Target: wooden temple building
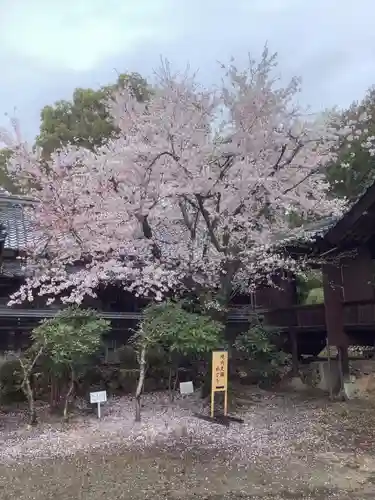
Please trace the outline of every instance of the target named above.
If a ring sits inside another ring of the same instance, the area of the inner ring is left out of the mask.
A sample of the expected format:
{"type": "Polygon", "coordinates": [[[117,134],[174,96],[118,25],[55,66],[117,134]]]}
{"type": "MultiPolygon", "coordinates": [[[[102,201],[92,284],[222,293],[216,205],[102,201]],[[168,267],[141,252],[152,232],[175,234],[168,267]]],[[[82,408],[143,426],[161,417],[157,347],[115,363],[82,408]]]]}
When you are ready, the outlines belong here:
{"type": "MultiPolygon", "coordinates": [[[[308,245],[290,245],[286,250],[291,253],[308,254],[321,258],[324,287],[324,304],[310,305],[297,305],[296,281],[281,279],[277,287],[262,288],[246,300],[246,304],[234,305],[228,317],[228,325],[237,331],[246,329],[253,310],[261,311],[267,324],[279,327],[283,333],[286,349],[293,353],[295,371],[301,356],[317,356],[327,343],[338,348],[344,374],[348,372],[348,345],[375,346],[375,297],[373,263],[375,256],[375,183],[364,194],[341,219],[325,221],[319,228],[313,230],[313,242],[308,245]]],[[[33,201],[31,199],[0,193],[0,350],[22,348],[28,333],[41,319],[54,316],[57,308],[49,308],[37,303],[9,308],[7,304],[9,297],[22,283],[23,275],[19,259],[24,249],[30,230],[23,209],[33,201]]],[[[89,305],[96,308],[102,316],[111,320],[113,329],[110,337],[114,339],[121,337],[124,343],[141,315],[142,305],[129,294],[107,293],[106,298],[89,305]]]]}

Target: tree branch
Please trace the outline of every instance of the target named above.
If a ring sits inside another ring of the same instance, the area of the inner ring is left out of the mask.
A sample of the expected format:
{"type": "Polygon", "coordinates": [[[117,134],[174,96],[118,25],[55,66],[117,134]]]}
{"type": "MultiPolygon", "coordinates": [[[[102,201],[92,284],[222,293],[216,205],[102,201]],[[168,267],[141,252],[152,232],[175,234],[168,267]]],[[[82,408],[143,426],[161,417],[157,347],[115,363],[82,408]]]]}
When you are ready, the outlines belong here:
{"type": "Polygon", "coordinates": [[[190,232],[191,236],[193,240],[196,238],[196,230],[199,217],[199,211],[197,210],[195,214],[194,221],[189,220],[189,215],[184,205],[181,200],[179,203],[180,208],[185,224],[190,232]]]}
{"type": "MultiPolygon", "coordinates": [[[[139,214],[137,217],[141,224],[143,233],[146,239],[151,240],[153,236],[152,230],[148,220],[148,216],[139,214]]],[[[153,255],[156,259],[160,259],[161,257],[161,250],[159,246],[157,245],[155,241],[153,241],[152,249],[152,253],[153,255]]]]}
{"type": "Polygon", "coordinates": [[[200,194],[196,194],[195,196],[197,200],[199,209],[205,221],[210,237],[212,243],[218,252],[223,252],[224,250],[219,243],[219,242],[214,232],[212,221],[210,219],[209,214],[205,208],[203,203],[203,199],[201,195],[200,194]]]}
{"type": "Polygon", "coordinates": [[[282,165],[280,163],[281,159],[284,155],[286,149],[286,145],[282,147],[284,148],[285,146],[285,149],[280,156],[277,162],[273,168],[273,170],[270,175],[270,177],[272,177],[281,169],[291,164],[291,163],[302,148],[303,148],[304,144],[300,143],[298,143],[290,157],[284,161],[282,165]]]}
{"type": "Polygon", "coordinates": [[[284,144],[281,149],[281,152],[277,161],[273,168],[274,171],[277,171],[280,165],[280,163],[286,151],[288,145],[284,144]]]}
{"type": "Polygon", "coordinates": [[[292,186],[283,191],[283,193],[284,195],[295,189],[304,182],[310,177],[316,173],[320,172],[319,171],[319,168],[318,168],[311,171],[303,178],[292,186]]]}
{"type": "Polygon", "coordinates": [[[155,156],[155,157],[148,166],[147,168],[149,168],[153,167],[156,162],[161,158],[164,156],[169,156],[177,162],[179,162],[180,158],[176,155],[168,151],[164,151],[155,156]]]}

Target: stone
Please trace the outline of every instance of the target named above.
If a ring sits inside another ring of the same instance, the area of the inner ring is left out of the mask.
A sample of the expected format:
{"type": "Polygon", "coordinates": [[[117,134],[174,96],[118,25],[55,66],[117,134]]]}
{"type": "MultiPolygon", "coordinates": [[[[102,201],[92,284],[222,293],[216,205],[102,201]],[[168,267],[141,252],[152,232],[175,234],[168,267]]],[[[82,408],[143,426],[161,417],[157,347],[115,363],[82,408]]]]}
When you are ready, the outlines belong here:
{"type": "Polygon", "coordinates": [[[295,376],[291,378],[288,383],[288,387],[292,390],[297,391],[295,392],[305,391],[309,389],[309,386],[303,382],[301,378],[299,376],[295,376]]]}
{"type": "Polygon", "coordinates": [[[331,360],[330,367],[328,361],[322,361],[318,362],[319,381],[316,387],[326,392],[332,390],[333,394],[338,392],[340,388],[340,374],[339,365],[336,360],[331,360]]]}
{"type": "Polygon", "coordinates": [[[364,399],[375,399],[375,375],[373,372],[372,374],[355,377],[353,379],[351,376],[351,381],[344,383],[344,388],[345,396],[349,399],[357,399],[355,398],[364,399]]]}

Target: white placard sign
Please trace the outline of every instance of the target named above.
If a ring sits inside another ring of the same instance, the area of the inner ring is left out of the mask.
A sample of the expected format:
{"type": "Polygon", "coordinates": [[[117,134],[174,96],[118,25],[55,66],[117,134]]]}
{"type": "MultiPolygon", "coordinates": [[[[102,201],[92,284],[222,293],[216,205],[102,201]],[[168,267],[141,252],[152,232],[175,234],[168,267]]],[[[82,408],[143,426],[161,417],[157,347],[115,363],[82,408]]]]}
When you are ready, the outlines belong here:
{"type": "Polygon", "coordinates": [[[90,395],[90,402],[91,404],[98,403],[102,403],[107,401],[107,395],[106,391],[99,391],[95,392],[91,392],[90,395]]]}
{"type": "Polygon", "coordinates": [[[101,416],[101,403],[107,402],[107,395],[106,391],[98,391],[94,392],[90,392],[90,403],[93,404],[97,404],[97,411],[98,417],[100,420],[101,416]]]}
{"type": "Polygon", "coordinates": [[[194,393],[193,381],[188,381],[186,382],[181,382],[180,385],[180,394],[182,395],[186,395],[194,393]]]}

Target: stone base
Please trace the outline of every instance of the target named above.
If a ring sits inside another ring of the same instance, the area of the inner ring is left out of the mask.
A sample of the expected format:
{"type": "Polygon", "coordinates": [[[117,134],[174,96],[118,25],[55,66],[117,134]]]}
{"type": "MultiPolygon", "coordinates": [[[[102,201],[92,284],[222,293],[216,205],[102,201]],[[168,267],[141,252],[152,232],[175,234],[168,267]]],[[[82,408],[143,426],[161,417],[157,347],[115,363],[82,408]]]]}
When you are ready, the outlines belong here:
{"type": "Polygon", "coordinates": [[[288,388],[292,390],[297,392],[302,391],[300,392],[305,391],[309,389],[309,386],[303,382],[301,378],[297,376],[293,376],[288,382],[288,388]]]}
{"type": "Polygon", "coordinates": [[[331,360],[330,367],[328,361],[323,361],[317,362],[317,368],[319,376],[319,380],[316,386],[319,389],[325,392],[330,392],[331,389],[333,393],[337,393],[340,389],[340,374],[339,365],[337,360],[331,360]]]}
{"type": "Polygon", "coordinates": [[[339,366],[337,360],[332,360],[330,364],[330,371],[328,361],[321,361],[316,361],[309,363],[311,364],[301,366],[301,374],[303,382],[309,387],[328,393],[332,390],[332,393],[337,393],[340,389],[340,377],[339,366]]]}
{"type": "Polygon", "coordinates": [[[310,389],[317,389],[326,393],[332,392],[335,396],[339,394],[346,400],[359,399],[375,400],[375,360],[352,360],[350,363],[350,378],[344,381],[344,386],[341,392],[340,370],[338,361],[335,359],[330,361],[330,368],[327,360],[315,361],[307,365],[302,365],[300,368],[301,377],[293,377],[283,381],[282,385],[287,389],[297,392],[307,391],[310,389]]]}

